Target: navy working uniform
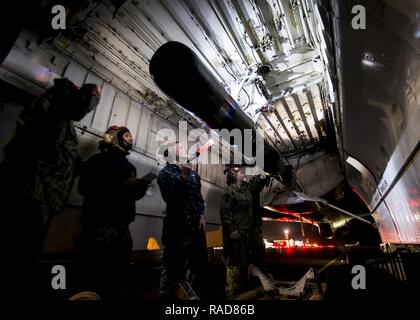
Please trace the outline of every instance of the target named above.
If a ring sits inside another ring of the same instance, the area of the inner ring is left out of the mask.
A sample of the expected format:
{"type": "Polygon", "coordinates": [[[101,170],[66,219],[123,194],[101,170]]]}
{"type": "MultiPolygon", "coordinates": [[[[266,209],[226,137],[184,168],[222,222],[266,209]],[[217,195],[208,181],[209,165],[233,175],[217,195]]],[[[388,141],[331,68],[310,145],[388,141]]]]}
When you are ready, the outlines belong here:
{"type": "Polygon", "coordinates": [[[206,247],[204,230],[199,230],[200,217],[204,212],[204,203],[201,192],[201,186],[200,177],[197,172],[192,171],[186,179],[183,178],[181,169],[175,164],[168,164],[159,172],[158,181],[162,196],[166,204],[166,215],[163,223],[162,240],[164,247],[162,262],[163,268],[161,277],[160,298],[163,299],[174,298],[179,283],[186,280],[191,281],[191,277],[197,274],[200,270],[204,261],[207,262],[207,252],[196,248],[197,244],[196,239],[200,239],[201,247],[206,247]]]}

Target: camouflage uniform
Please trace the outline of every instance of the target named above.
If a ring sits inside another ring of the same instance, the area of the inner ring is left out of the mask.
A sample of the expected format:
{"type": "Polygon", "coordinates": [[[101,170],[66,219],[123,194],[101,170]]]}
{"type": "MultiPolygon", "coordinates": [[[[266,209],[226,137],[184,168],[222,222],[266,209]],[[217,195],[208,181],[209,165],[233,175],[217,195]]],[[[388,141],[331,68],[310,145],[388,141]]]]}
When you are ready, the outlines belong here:
{"type": "Polygon", "coordinates": [[[79,89],[66,79],[56,79],[54,87],[50,89],[31,105],[25,107],[17,119],[15,134],[4,149],[4,159],[0,165],[0,201],[4,207],[3,225],[7,226],[5,235],[9,242],[5,259],[12,264],[12,272],[20,275],[16,278],[23,280],[21,275],[28,275],[42,248],[51,218],[64,210],[73,182],[75,170],[79,161],[78,154],[78,141],[72,120],[80,120],[89,110],[91,103],[98,103],[88,95],[79,95],[79,89]]]}
{"type": "Polygon", "coordinates": [[[201,192],[201,180],[199,175],[193,170],[185,181],[182,177],[182,171],[176,164],[167,164],[160,172],[157,180],[161,191],[162,196],[167,205],[166,208],[166,216],[163,223],[162,238],[164,249],[162,260],[162,264],[163,268],[161,276],[160,295],[160,299],[174,298],[178,283],[186,280],[190,281],[194,275],[200,272],[207,259],[206,247],[204,231],[198,229],[199,223],[200,215],[204,213],[204,203],[201,192]],[[200,248],[196,247],[197,243],[194,239],[202,239],[200,248]]]}
{"type": "Polygon", "coordinates": [[[240,187],[233,185],[229,186],[222,198],[220,215],[222,224],[223,240],[223,251],[226,262],[227,271],[226,282],[226,292],[228,296],[232,297],[241,293],[247,289],[247,274],[250,261],[250,236],[253,224],[252,209],[253,202],[251,194],[247,185],[245,183],[240,187]],[[236,231],[240,232],[237,239],[232,239],[231,234],[236,231]]]}

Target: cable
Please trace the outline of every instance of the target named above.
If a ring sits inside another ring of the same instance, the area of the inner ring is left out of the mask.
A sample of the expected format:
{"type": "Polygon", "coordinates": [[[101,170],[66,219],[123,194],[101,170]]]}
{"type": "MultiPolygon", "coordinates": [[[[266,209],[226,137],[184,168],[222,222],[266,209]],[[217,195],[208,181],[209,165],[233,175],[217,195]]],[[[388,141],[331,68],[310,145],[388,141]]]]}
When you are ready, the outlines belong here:
{"type": "Polygon", "coordinates": [[[244,110],[242,111],[245,111],[249,108],[251,101],[250,97],[247,91],[242,87],[241,90],[244,91],[248,98],[248,103],[246,107],[242,109],[244,110]]]}
{"type": "Polygon", "coordinates": [[[250,47],[251,51],[251,53],[257,66],[261,65],[260,64],[256,57],[255,58],[254,49],[253,45],[248,43],[247,38],[247,34],[248,33],[244,32],[243,37],[246,44],[250,47]]]}
{"type": "Polygon", "coordinates": [[[301,158],[306,154],[303,154],[299,156],[295,170],[298,170],[300,165],[300,162],[301,158]]]}
{"type": "Polygon", "coordinates": [[[229,75],[236,81],[237,79],[234,75],[234,74],[229,71],[228,72],[228,68],[227,65],[228,67],[227,63],[225,63],[225,67],[224,68],[229,75]]]}
{"type": "Polygon", "coordinates": [[[256,80],[254,81],[254,85],[255,85],[257,90],[260,95],[262,95],[262,94],[256,80]]]}

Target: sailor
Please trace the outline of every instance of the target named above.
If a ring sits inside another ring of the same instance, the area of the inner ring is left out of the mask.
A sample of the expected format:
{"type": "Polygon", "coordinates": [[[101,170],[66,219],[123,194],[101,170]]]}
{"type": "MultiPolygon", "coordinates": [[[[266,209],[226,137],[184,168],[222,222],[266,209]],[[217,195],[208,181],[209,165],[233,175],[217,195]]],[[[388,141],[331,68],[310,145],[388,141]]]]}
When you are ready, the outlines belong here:
{"type": "Polygon", "coordinates": [[[192,169],[192,164],[187,162],[187,155],[186,148],[177,142],[165,151],[168,162],[160,172],[158,178],[158,183],[163,198],[166,203],[166,215],[163,222],[162,241],[164,248],[162,263],[163,268],[162,272],[159,298],[163,300],[168,299],[173,299],[177,297],[176,290],[186,281],[191,281],[203,267],[202,258],[204,252],[205,263],[207,260],[205,234],[204,202],[201,192],[201,179],[198,173],[192,169]]]}
{"type": "Polygon", "coordinates": [[[123,284],[132,249],[132,240],[129,229],[129,225],[135,218],[135,202],[145,195],[150,181],[136,178],[136,169],[127,159],[133,143],[133,139],[130,132],[126,127],[112,126],[105,133],[99,144],[100,153],[94,155],[83,165],[78,185],[78,192],[84,196],[83,203],[81,226],[81,232],[75,243],[78,254],[79,267],[82,275],[82,286],[95,292],[105,300],[121,298],[123,284]]]}
{"type": "Polygon", "coordinates": [[[223,254],[225,259],[227,272],[226,277],[226,294],[230,299],[245,291],[248,286],[247,274],[251,256],[250,244],[251,240],[251,233],[253,226],[253,200],[252,195],[246,183],[246,177],[243,167],[235,166],[230,166],[225,171],[228,186],[222,198],[220,216],[222,225],[223,245],[223,254]]]}
{"type": "Polygon", "coordinates": [[[78,150],[78,140],[74,126],[72,121],[79,121],[98,104],[100,96],[100,88],[94,84],[85,84],[80,88],[68,79],[54,79],[54,86],[48,90],[32,104],[25,107],[18,117],[15,132],[9,143],[4,148],[4,159],[0,165],[0,201],[2,205],[2,225],[4,226],[2,234],[6,238],[7,247],[4,256],[4,264],[8,271],[4,273],[13,283],[12,287],[18,290],[22,289],[21,284],[25,286],[27,292],[30,285],[31,272],[43,246],[50,222],[53,217],[63,212],[77,171],[79,161],[78,150]]]}

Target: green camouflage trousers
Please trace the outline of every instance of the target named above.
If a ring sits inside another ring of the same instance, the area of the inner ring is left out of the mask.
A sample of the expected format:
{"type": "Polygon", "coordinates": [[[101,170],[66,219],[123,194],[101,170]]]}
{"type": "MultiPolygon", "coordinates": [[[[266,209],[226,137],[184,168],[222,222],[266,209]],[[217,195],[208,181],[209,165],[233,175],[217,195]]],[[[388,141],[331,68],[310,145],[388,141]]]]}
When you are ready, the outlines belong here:
{"type": "Polygon", "coordinates": [[[226,293],[228,297],[233,297],[247,290],[249,286],[248,279],[248,269],[250,262],[250,235],[248,230],[246,231],[241,231],[240,235],[238,239],[224,239],[224,255],[226,262],[226,267],[227,271],[226,276],[226,293]]]}
{"type": "Polygon", "coordinates": [[[248,269],[249,265],[247,263],[243,263],[238,265],[226,265],[227,270],[226,279],[226,293],[228,297],[232,298],[244,292],[248,289],[248,269]]]}

